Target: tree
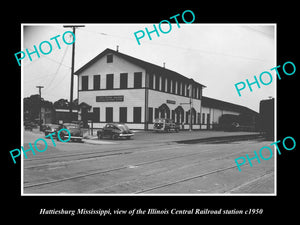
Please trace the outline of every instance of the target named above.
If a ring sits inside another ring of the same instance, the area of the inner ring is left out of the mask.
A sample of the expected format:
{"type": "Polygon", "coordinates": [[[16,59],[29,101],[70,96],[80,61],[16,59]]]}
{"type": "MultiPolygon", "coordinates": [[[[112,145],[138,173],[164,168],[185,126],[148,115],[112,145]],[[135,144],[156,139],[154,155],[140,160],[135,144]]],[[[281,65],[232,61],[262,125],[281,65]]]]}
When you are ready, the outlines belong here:
{"type": "Polygon", "coordinates": [[[24,113],[24,120],[28,120],[32,121],[38,118],[39,118],[40,106],[40,101],[44,99],[42,99],[41,100],[40,95],[36,94],[37,95],[32,95],[29,97],[23,99],[24,113]]]}
{"type": "Polygon", "coordinates": [[[36,95],[32,95],[23,99],[24,113],[24,121],[28,121],[26,120],[32,121],[38,119],[39,119],[40,107],[40,103],[41,105],[41,107],[52,109],[53,107],[53,106],[52,102],[44,100],[45,99],[41,98],[39,94],[34,94],[36,95]]]}
{"type": "Polygon", "coordinates": [[[58,101],[54,102],[53,106],[54,106],[55,109],[69,109],[69,103],[67,99],[59,99],[58,101]]]}
{"type": "MultiPolygon", "coordinates": [[[[59,99],[58,101],[54,102],[53,106],[54,106],[55,109],[69,109],[70,107],[70,102],[66,99],[59,99]]],[[[78,109],[78,99],[75,99],[72,103],[72,109],[78,109]]]]}

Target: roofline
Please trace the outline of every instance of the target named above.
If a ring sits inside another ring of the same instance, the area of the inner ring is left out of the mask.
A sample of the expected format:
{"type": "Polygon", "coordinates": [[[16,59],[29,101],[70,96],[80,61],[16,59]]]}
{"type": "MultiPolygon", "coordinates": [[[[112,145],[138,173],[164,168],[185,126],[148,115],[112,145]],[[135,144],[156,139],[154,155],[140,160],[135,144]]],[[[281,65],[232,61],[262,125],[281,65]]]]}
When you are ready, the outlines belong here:
{"type": "Polygon", "coordinates": [[[149,72],[149,68],[146,67],[148,66],[144,66],[147,65],[151,66],[159,70],[165,70],[170,73],[176,74],[178,76],[182,77],[183,79],[187,79],[203,87],[207,87],[206,86],[200,83],[195,81],[191,78],[189,78],[185,76],[174,71],[168,69],[149,62],[130,56],[126,54],[121,53],[118,51],[113,50],[109,48],[106,48],[106,49],[92,59],[76,71],[75,70],[74,74],[77,75],[94,63],[100,58],[104,56],[105,54],[109,53],[113,53],[121,57],[130,62],[143,68],[147,71],[149,72]],[[140,65],[141,64],[145,64],[146,65],[140,65]],[[140,62],[140,64],[138,63],[136,62],[140,62]]]}
{"type": "MultiPolygon", "coordinates": [[[[246,110],[252,113],[259,114],[259,113],[245,106],[240,105],[228,102],[221,100],[208,97],[204,96],[202,96],[202,105],[203,103],[203,99],[205,102],[205,97],[208,100],[214,101],[216,102],[228,104],[232,106],[238,107],[240,111],[241,110],[246,110]]],[[[204,106],[203,105],[201,106],[206,107],[208,106],[204,106]]],[[[208,107],[210,107],[209,105],[208,107]]]]}

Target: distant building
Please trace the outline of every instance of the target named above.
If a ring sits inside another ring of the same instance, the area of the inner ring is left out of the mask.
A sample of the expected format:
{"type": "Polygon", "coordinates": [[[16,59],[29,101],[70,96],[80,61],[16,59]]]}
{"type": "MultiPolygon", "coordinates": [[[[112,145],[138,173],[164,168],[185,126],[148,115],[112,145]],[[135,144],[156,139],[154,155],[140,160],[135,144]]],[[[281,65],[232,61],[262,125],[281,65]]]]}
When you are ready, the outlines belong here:
{"type": "Polygon", "coordinates": [[[259,114],[253,110],[243,106],[223,101],[203,96],[202,99],[202,114],[201,129],[216,129],[220,128],[220,120],[227,115],[231,115],[230,118],[232,118],[232,122],[238,122],[241,128],[248,131],[253,131],[257,129],[257,125],[258,119],[259,114]]]}
{"type": "Polygon", "coordinates": [[[147,130],[153,128],[153,122],[155,118],[171,118],[176,122],[184,125],[185,130],[189,128],[190,120],[191,115],[192,129],[211,129],[211,125],[218,122],[219,117],[225,113],[230,113],[238,116],[246,107],[236,105],[205,97],[202,97],[202,90],[205,86],[176,72],[133,57],[110,49],[106,49],[74,73],[78,76],[78,104],[84,103],[90,106],[93,114],[93,127],[98,128],[103,127],[106,123],[115,122],[127,123],[131,129],[143,129],[147,130]],[[222,102],[220,106],[218,104],[222,102]]]}

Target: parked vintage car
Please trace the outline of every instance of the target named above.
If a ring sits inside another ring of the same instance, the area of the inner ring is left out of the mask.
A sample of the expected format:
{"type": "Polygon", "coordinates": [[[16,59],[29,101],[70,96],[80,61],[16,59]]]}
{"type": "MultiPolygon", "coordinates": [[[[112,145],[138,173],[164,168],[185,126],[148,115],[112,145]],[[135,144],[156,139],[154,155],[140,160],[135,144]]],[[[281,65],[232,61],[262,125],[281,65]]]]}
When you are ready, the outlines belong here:
{"type": "Polygon", "coordinates": [[[54,137],[56,137],[56,134],[57,130],[58,132],[59,128],[60,125],[56,124],[45,124],[44,127],[45,125],[44,132],[45,136],[49,135],[51,133],[55,133],[55,134],[51,135],[54,137]]]}
{"type": "MultiPolygon", "coordinates": [[[[59,126],[58,131],[64,128],[64,129],[68,129],[71,134],[70,142],[71,141],[77,141],[81,142],[83,138],[83,132],[81,128],[80,124],[76,123],[64,123],[59,126]]],[[[68,139],[69,137],[69,133],[68,135],[67,131],[62,130],[59,134],[61,139],[64,140],[68,139]]],[[[59,139],[57,135],[57,139],[59,142],[59,139]]]]}
{"type": "Polygon", "coordinates": [[[24,124],[24,129],[26,130],[30,130],[31,132],[33,128],[38,128],[38,124],[32,121],[25,121],[24,124]]]}
{"type": "Polygon", "coordinates": [[[134,135],[127,125],[122,123],[109,123],[105,125],[103,129],[98,130],[97,133],[98,139],[103,139],[101,138],[110,137],[108,138],[113,139],[124,138],[129,139],[134,135]]]}
{"type": "Polygon", "coordinates": [[[154,120],[154,128],[153,126],[154,131],[158,132],[161,131],[168,132],[172,131],[179,132],[180,128],[180,125],[175,123],[172,119],[163,118],[159,118],[154,120]]]}

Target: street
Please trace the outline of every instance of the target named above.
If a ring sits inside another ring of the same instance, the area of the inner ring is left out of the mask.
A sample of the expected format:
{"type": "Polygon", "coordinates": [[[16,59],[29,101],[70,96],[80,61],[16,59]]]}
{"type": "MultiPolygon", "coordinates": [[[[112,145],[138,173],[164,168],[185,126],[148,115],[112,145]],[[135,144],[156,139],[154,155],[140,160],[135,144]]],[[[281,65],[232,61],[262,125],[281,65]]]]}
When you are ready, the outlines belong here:
{"type": "MultiPolygon", "coordinates": [[[[181,143],[176,141],[199,138],[203,138],[247,134],[246,132],[200,131],[184,132],[175,133],[162,133],[144,132],[136,133],[132,140],[111,140],[107,139],[99,140],[94,138],[81,143],[65,142],[67,143],[57,142],[55,148],[51,140],[47,138],[48,148],[46,152],[37,152],[33,156],[31,152],[27,152],[28,158],[23,161],[23,194],[163,194],[274,194],[274,158],[266,161],[262,160],[260,164],[256,160],[252,160],[253,168],[247,163],[241,167],[241,173],[237,168],[234,159],[248,154],[253,157],[253,151],[257,151],[262,147],[271,143],[258,139],[213,143],[201,143],[193,142],[181,143]]],[[[28,142],[32,143],[38,138],[44,138],[44,134],[24,131],[24,148],[28,150],[28,142]]]]}

